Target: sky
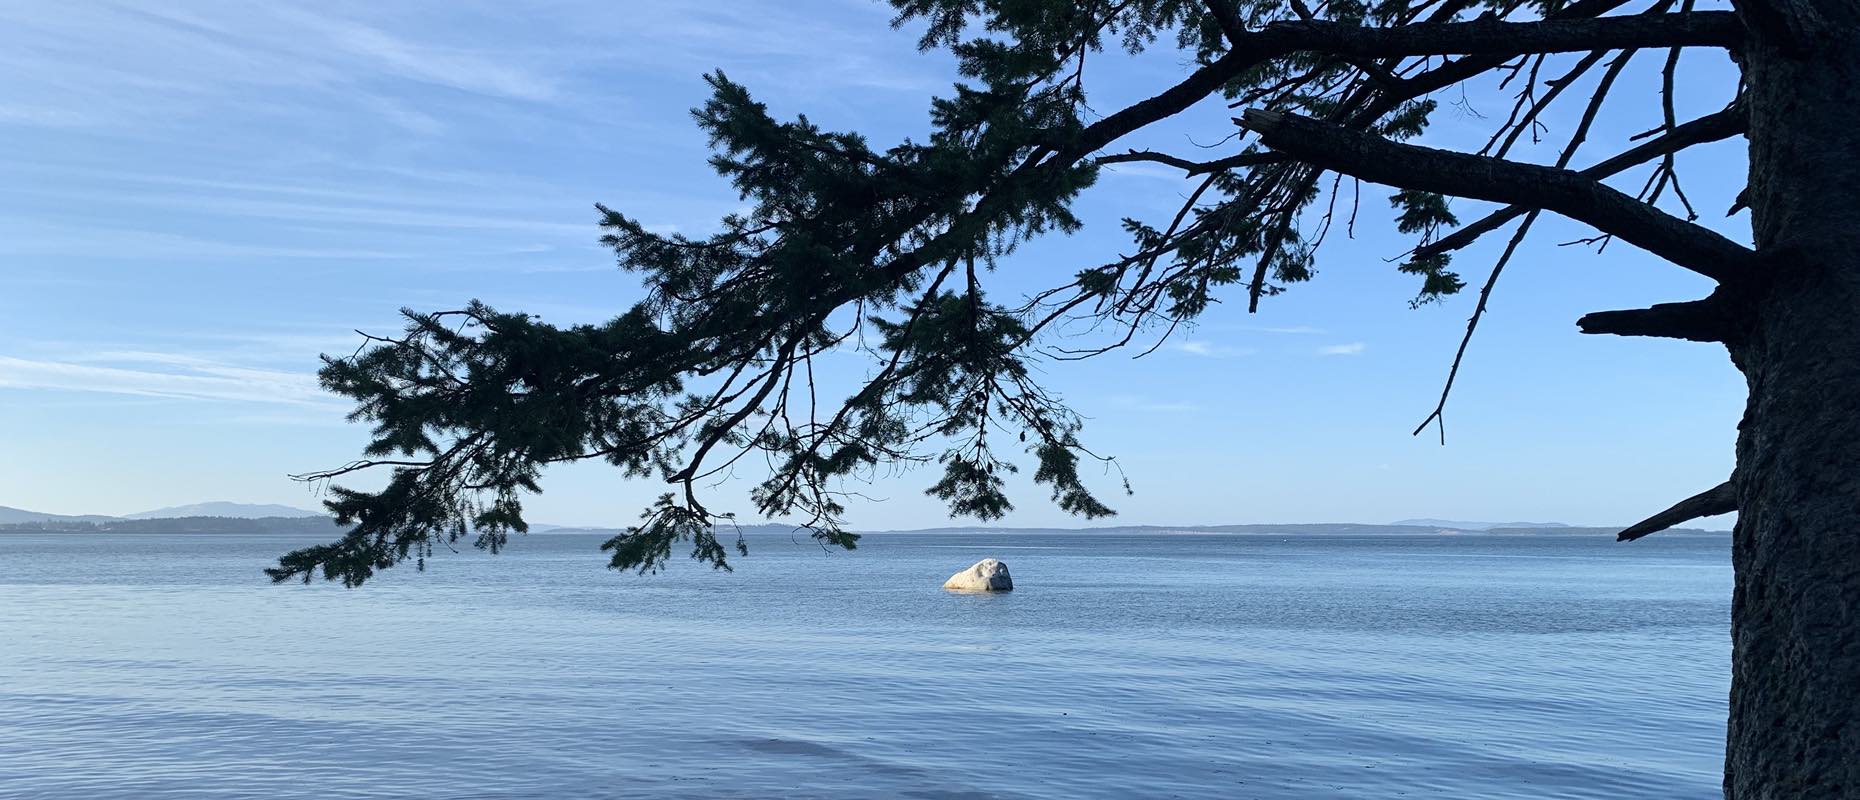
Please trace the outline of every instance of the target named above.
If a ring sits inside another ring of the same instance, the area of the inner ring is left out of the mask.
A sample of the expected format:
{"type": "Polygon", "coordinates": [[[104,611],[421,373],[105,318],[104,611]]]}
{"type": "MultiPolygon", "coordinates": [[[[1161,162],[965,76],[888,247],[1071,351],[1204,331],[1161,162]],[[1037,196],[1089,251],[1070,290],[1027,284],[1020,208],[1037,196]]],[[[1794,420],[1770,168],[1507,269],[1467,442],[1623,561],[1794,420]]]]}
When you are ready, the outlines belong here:
{"type": "MultiPolygon", "coordinates": [[[[364,332],[393,333],[397,308],[452,309],[474,298],[558,323],[597,322],[626,309],[641,291],[598,244],[593,204],[604,203],[662,229],[702,235],[742,202],[706,165],[707,150],[687,111],[705,98],[702,74],[719,67],[784,117],[802,113],[825,127],[863,131],[878,145],[926,132],[928,100],[955,80],[946,54],[917,52],[913,31],[890,29],[888,7],[858,0],[705,4],[564,0],[536,2],[136,2],[0,3],[0,160],[0,504],[54,513],[120,513],[212,499],[316,507],[316,492],[288,475],[352,461],[368,437],[315,382],[318,353],[352,353],[364,332]]],[[[1703,297],[1706,281],[1618,242],[1605,250],[1557,244],[1593,233],[1563,220],[1542,224],[1501,280],[1448,407],[1446,440],[1409,434],[1432,407],[1475,297],[1410,309],[1417,282],[1394,269],[1408,242],[1388,225],[1387,188],[1365,185],[1354,237],[1333,236],[1319,256],[1317,277],[1247,314],[1237,295],[1150,355],[1042,365],[1045,380],[1087,418],[1087,444],[1117,458],[1135,493],[1123,497],[1116,474],[1087,473],[1129,525],[1391,520],[1411,517],[1608,524],[1629,523],[1726,478],[1743,399],[1742,381],[1719,347],[1662,340],[1579,336],[1573,323],[1584,312],[1703,297]]],[[[1129,164],[1108,171],[1078,206],[1087,228],[1026,247],[988,278],[993,298],[1031,293],[1129,249],[1118,217],[1165,218],[1191,187],[1165,169],[1129,164]]],[[[613,526],[630,522],[663,484],[628,480],[597,464],[550,471],[529,517],[556,524],[613,526]]],[[[1658,124],[1657,54],[1643,54],[1626,73],[1578,166],[1629,147],[1628,137],[1658,124]]],[[[946,525],[943,507],[922,492],[937,476],[922,470],[881,476],[850,509],[855,529],[946,525]]],[[[1706,224],[1747,243],[1747,218],[1721,219],[1746,172],[1739,148],[1730,142],[1683,155],[1681,172],[1706,224]]],[[[1105,114],[1180,79],[1184,56],[1166,50],[1094,61],[1092,107],[1105,114]]],[[[1475,148],[1508,107],[1489,81],[1444,101],[1423,144],[1475,148]]],[[[1211,102],[1115,148],[1153,146],[1192,155],[1233,132],[1224,104],[1211,102]]],[[[1681,116],[1720,108],[1735,81],[1722,55],[1687,54],[1681,116]]],[[[1077,525],[1023,480],[1007,525],[1077,525]]],[[[1455,262],[1476,286],[1496,254],[1497,240],[1464,252],[1455,262]]],[[[713,509],[748,512],[745,474],[714,489],[713,509]]],[[[1549,161],[1573,120],[1552,114],[1544,143],[1519,157],[1549,161]]],[[[1460,200],[1453,209],[1468,221],[1484,206],[1460,200]]]]}

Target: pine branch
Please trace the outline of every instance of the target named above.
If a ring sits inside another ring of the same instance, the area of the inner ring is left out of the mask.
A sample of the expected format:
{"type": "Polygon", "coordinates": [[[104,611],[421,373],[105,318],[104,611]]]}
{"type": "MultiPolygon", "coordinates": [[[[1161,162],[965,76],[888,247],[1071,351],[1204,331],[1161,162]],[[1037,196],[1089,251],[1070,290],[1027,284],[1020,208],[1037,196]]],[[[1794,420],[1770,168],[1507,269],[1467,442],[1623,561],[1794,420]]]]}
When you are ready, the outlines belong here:
{"type": "MultiPolygon", "coordinates": [[[[1582,170],[1578,174],[1598,180],[1618,174],[1628,169],[1696,145],[1719,141],[1743,134],[1748,128],[1748,117],[1740,103],[1678,126],[1667,133],[1582,170]]],[[[1465,226],[1433,242],[1417,248],[1413,255],[1420,257],[1445,254],[1468,246],[1485,234],[1495,230],[1532,209],[1523,205],[1511,205],[1465,226]]]]}
{"type": "MultiPolygon", "coordinates": [[[[1433,55],[1507,56],[1620,48],[1706,46],[1732,48],[1743,40],[1744,30],[1734,12],[1705,11],[1692,13],[1582,18],[1555,17],[1531,22],[1510,22],[1487,19],[1472,22],[1399,26],[1382,28],[1330,21],[1285,21],[1272,23],[1235,41],[1232,49],[1165,92],[1128,107],[1087,127],[1067,149],[1075,157],[1094,151],[1132,131],[1181,111],[1236,77],[1272,59],[1303,52],[1360,57],[1399,57],[1433,55]]],[[[1440,78],[1450,84],[1497,65],[1484,59],[1461,59],[1469,63],[1440,78]]],[[[1435,80],[1422,81],[1423,75],[1411,82],[1416,94],[1424,93],[1435,80]]],[[[1619,4],[1613,0],[1596,3],[1602,10],[1619,4]]]]}
{"type": "Polygon", "coordinates": [[[1389,186],[1543,209],[1583,222],[1695,272],[1722,282],[1747,272],[1755,252],[1715,232],[1671,216],[1578,172],[1400,143],[1293,114],[1251,109],[1234,122],[1259,133],[1265,146],[1318,166],[1389,186]]]}

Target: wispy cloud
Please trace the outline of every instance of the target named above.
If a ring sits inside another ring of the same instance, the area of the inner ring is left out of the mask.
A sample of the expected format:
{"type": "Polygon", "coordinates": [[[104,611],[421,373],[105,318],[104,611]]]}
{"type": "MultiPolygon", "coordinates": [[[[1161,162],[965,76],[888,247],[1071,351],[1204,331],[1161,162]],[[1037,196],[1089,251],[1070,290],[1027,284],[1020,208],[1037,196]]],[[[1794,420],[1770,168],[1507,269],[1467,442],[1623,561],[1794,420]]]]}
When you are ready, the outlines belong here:
{"type": "Polygon", "coordinates": [[[277,7],[276,12],[281,19],[299,29],[319,33],[338,52],[357,57],[380,71],[406,79],[441,85],[481,94],[529,100],[548,100],[555,96],[556,88],[548,78],[534,71],[513,66],[508,59],[419,43],[360,22],[321,15],[301,8],[277,7]]]}
{"type": "Polygon", "coordinates": [[[311,374],[237,366],[183,354],[144,352],[102,352],[65,360],[40,360],[0,356],[0,388],[64,391],[165,398],[180,400],[229,402],[326,408],[334,412],[346,406],[322,391],[311,374]]]}
{"type": "MultiPolygon", "coordinates": [[[[124,192],[111,197],[111,201],[160,209],[185,208],[194,214],[281,220],[296,222],[369,226],[387,228],[411,228],[521,231],[532,234],[546,234],[589,241],[594,239],[598,230],[592,222],[566,222],[547,219],[481,214],[430,211],[413,208],[401,208],[335,203],[312,203],[177,192],[124,192]]],[[[35,194],[41,197],[77,198],[83,192],[41,191],[35,194]]],[[[581,212],[581,216],[591,219],[592,213],[581,212]]]]}
{"type": "Polygon", "coordinates": [[[296,246],[283,244],[218,241],[159,231],[67,226],[42,223],[22,230],[8,225],[0,225],[0,255],[29,256],[73,256],[148,260],[162,258],[197,260],[222,259],[325,259],[344,261],[408,259],[420,255],[413,252],[363,248],[296,246]]]}
{"type": "Polygon", "coordinates": [[[876,3],[845,3],[831,16],[790,4],[769,4],[757,9],[748,4],[663,3],[632,5],[622,8],[603,2],[582,12],[593,22],[582,29],[613,33],[604,43],[617,57],[660,63],[678,63],[704,70],[722,67],[733,77],[757,82],[780,81],[783,91],[811,94],[855,88],[910,92],[947,91],[949,79],[947,69],[928,58],[899,57],[900,50],[914,45],[915,33],[886,31],[889,12],[876,3]]]}
{"type": "Polygon", "coordinates": [[[561,121],[572,118],[609,130],[632,119],[611,109],[639,91],[615,88],[615,66],[686,79],[719,66],[767,91],[835,100],[852,88],[922,92],[947,90],[948,68],[938,55],[899,58],[914,34],[888,31],[883,5],[849,3],[829,14],[789,3],[620,3],[568,0],[535,6],[414,2],[384,4],[276,0],[260,3],[207,0],[176,5],[97,0],[85,3],[0,4],[0,69],[31,77],[0,87],[0,123],[52,128],[82,127],[144,133],[164,123],[268,114],[321,124],[334,104],[405,131],[425,136],[469,127],[459,113],[481,124],[520,128],[541,111],[561,121]],[[524,113],[511,113],[511,103],[528,106],[524,113]]]}
{"type": "Polygon", "coordinates": [[[1322,356],[1353,356],[1362,354],[1366,349],[1366,344],[1362,342],[1353,342],[1349,343],[1329,345],[1318,348],[1317,353],[1322,356]]]}
{"type": "Polygon", "coordinates": [[[1258,350],[1251,348],[1230,346],[1203,340],[1184,339],[1171,341],[1168,345],[1171,349],[1191,355],[1212,358],[1221,358],[1243,356],[1255,354],[1258,350]]]}
{"type": "Polygon", "coordinates": [[[43,78],[0,90],[0,106],[17,109],[5,118],[28,125],[147,128],[151,122],[196,116],[235,103],[245,110],[282,110],[306,99],[279,90],[303,90],[343,100],[407,130],[430,133],[441,129],[437,117],[387,98],[417,85],[437,86],[498,100],[551,101],[559,92],[550,70],[492,47],[500,39],[475,36],[476,41],[441,41],[431,25],[415,18],[397,32],[356,17],[339,17],[282,1],[273,3],[187,4],[48,4],[0,8],[1,45],[0,66],[43,78]]]}

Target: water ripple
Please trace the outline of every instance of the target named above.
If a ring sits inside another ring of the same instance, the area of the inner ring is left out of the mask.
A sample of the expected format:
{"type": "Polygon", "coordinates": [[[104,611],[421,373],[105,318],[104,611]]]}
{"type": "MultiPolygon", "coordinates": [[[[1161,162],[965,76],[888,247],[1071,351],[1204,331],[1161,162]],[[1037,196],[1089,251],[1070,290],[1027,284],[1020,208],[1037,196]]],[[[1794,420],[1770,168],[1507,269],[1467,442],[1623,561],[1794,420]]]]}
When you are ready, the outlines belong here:
{"type": "Polygon", "coordinates": [[[1681,537],[1628,550],[1573,536],[1404,538],[872,536],[853,554],[758,538],[734,575],[683,569],[648,579],[601,570],[597,537],[530,537],[496,559],[475,554],[437,559],[426,574],[397,571],[364,590],[267,585],[257,569],[297,542],[267,537],[10,536],[0,539],[0,798],[684,798],[845,797],[981,798],[1196,797],[1708,798],[1716,796],[1727,683],[1728,543],[1681,537]],[[1020,591],[1002,596],[948,594],[936,588],[951,571],[991,553],[1009,557],[1020,591]]]}

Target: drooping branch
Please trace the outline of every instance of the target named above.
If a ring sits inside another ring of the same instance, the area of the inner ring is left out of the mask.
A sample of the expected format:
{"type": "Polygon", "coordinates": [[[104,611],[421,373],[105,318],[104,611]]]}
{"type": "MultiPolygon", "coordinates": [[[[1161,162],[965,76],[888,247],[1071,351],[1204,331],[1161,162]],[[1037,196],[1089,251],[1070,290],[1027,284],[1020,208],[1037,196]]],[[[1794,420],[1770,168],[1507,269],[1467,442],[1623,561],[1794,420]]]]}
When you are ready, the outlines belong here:
{"type": "Polygon", "coordinates": [[[1544,209],[1583,222],[1695,272],[1722,282],[1746,272],[1754,252],[1714,231],[1677,219],[1578,172],[1400,143],[1293,114],[1251,109],[1235,122],[1260,134],[1263,144],[1296,158],[1368,181],[1402,188],[1544,209]]]}
{"type": "MultiPolygon", "coordinates": [[[[1730,13],[1667,14],[1675,0],[1654,0],[1638,15],[1615,17],[1627,0],[1594,0],[1503,6],[1470,23],[1472,0],[1373,0],[1358,11],[1291,0],[1287,10],[1229,0],[1202,0],[1212,17],[1187,4],[1113,0],[1064,8],[1050,4],[893,0],[902,20],[927,20],[926,46],[948,46],[963,76],[954,95],[933,100],[932,133],[877,151],[858,133],[827,131],[803,118],[779,122],[739,84],[712,74],[712,98],[696,113],[716,152],[711,163],[747,204],[712,237],[659,234],[603,208],[604,243],[646,284],[646,299],[605,324],[559,328],[520,314],[473,313],[477,327],[456,328],[422,316],[404,339],[379,341],[323,372],[326,386],[357,401],[357,417],[378,423],[365,466],[395,468],[381,492],[335,489],[331,507],[351,530],[339,542],[286,555],[273,578],[324,576],[351,584],[473,533],[492,551],[525,526],[521,504],[548,465],[601,457],[631,477],[667,480],[685,491],[664,494],[628,532],[608,542],[614,568],[656,569],[681,539],[699,560],[726,568],[715,526],[735,515],[708,510],[693,489],[753,455],[767,459],[772,473],[750,496],[769,518],[798,515],[823,543],[852,546],[836,481],[866,477],[880,465],[941,461],[945,477],[930,490],[956,513],[991,518],[1010,508],[1000,478],[1015,468],[994,446],[1018,438],[1062,510],[1091,517],[1111,513],[1083,485],[1076,464],[1098,456],[1078,441],[1079,417],[1033,379],[1034,335],[1059,314],[1088,306],[1097,320],[1187,322],[1206,310],[1221,287],[1245,285],[1251,301],[1309,277],[1318,243],[1296,224],[1325,179],[1346,174],[1281,150],[1197,161],[1149,151],[1110,154],[1134,146],[1125,137],[1215,98],[1313,115],[1344,130],[1401,140],[1421,134],[1436,104],[1430,95],[1529,55],[1637,48],[1739,47],[1742,23],[1730,13]],[[1206,178],[1164,230],[1126,219],[1137,252],[1078,274],[1073,296],[1041,321],[988,301],[981,278],[1020,243],[1082,225],[1072,206],[1102,165],[1147,160],[1206,178]],[[1085,105],[1085,57],[1114,33],[1133,51],[1173,41],[1188,65],[1177,83],[1104,117],[1085,105]],[[884,368],[822,422],[812,362],[855,338],[884,368]],[[960,264],[967,291],[942,289],[960,264]]],[[[1551,97],[1520,118],[1529,126],[1551,97]]]]}
{"type": "Polygon", "coordinates": [[[1490,298],[1498,279],[1537,219],[1539,212],[1530,212],[1508,242],[1495,264],[1479,294],[1474,312],[1468,321],[1467,327],[1457,348],[1439,399],[1435,407],[1410,435],[1417,436],[1432,423],[1438,423],[1440,444],[1446,445],[1445,409],[1470,342],[1487,309],[1490,298]]]}
{"type": "MultiPolygon", "coordinates": [[[[1540,215],[1541,211],[1533,210],[1528,212],[1496,262],[1479,294],[1477,303],[1457,349],[1439,400],[1430,415],[1419,424],[1412,435],[1417,435],[1432,422],[1438,422],[1441,443],[1445,445],[1445,409],[1469,345],[1488,308],[1488,303],[1499,278],[1540,215]]],[[[1600,78],[1577,126],[1554,164],[1557,169],[1566,167],[1584,143],[1615,82],[1637,51],[1629,50],[1621,53],[1609,66],[1600,78]]]]}
{"type": "MultiPolygon", "coordinates": [[[[1581,175],[1599,180],[1612,176],[1638,165],[1667,156],[1695,145],[1724,140],[1744,133],[1748,126],[1748,116],[1741,104],[1735,104],[1725,109],[1678,126],[1667,133],[1579,171],[1581,175]]],[[[1533,209],[1523,205],[1511,205],[1458,229],[1435,241],[1417,248],[1414,255],[1420,257],[1445,254],[1468,246],[1479,238],[1533,209]]]]}
{"type": "Polygon", "coordinates": [[[1681,501],[1673,506],[1623,530],[1617,536],[1617,541],[1632,541],[1695,519],[1729,513],[1737,510],[1737,500],[1732,483],[1728,481],[1681,501]]]}
{"type": "MultiPolygon", "coordinates": [[[[1298,49],[1299,39],[1321,29],[1349,37],[1379,38],[1386,29],[1354,26],[1348,31],[1336,31],[1330,24],[1317,24],[1294,30],[1274,23],[1239,38],[1224,30],[1222,34],[1236,46],[1176,87],[1094,124],[1080,139],[1091,140],[1097,131],[1124,128],[1128,119],[1171,113],[1195,90],[1203,89],[1216,75],[1227,74],[1250,60],[1268,57],[1276,49],[1298,49]]],[[[1405,102],[1503,65],[1507,56],[1478,53],[1460,58],[1409,77],[1359,83],[1338,97],[1334,110],[1324,115],[1327,121],[1355,130],[1369,130],[1405,102]]],[[[1305,164],[1296,170],[1278,169],[1250,182],[1242,207],[1275,198],[1271,225],[1257,239],[1259,257],[1248,285],[1249,307],[1254,307],[1267,290],[1265,278],[1286,246],[1300,201],[1325,171],[1305,164]]],[[[1146,161],[1181,169],[1186,175],[1215,174],[1229,168],[1283,165],[1285,154],[1251,152],[1212,161],[1195,161],[1146,149],[1099,156],[1098,165],[1146,161]]],[[[1579,0],[1552,14],[1544,23],[1587,22],[1620,6],[1620,0],[1579,0]]],[[[1462,41],[1468,34],[1491,29],[1491,21],[1465,25],[1431,20],[1427,27],[1446,41],[1462,41]]],[[[1205,270],[1187,269],[1155,284],[1158,290],[1182,288],[1174,278],[1201,275],[1205,270]]],[[[1663,4],[1637,16],[1646,19],[1664,18],[1663,4]]],[[[1300,245],[1294,256],[1282,260],[1291,263],[1308,256],[1309,245],[1300,245]]],[[[1332,42],[1312,44],[1313,52],[1328,55],[1332,42]]],[[[1221,248],[1201,255],[1246,251],[1246,246],[1221,248]]],[[[1434,14],[1440,21],[1451,17],[1445,6],[1434,14]]],[[[1381,64],[1392,68],[1400,59],[1391,56],[1381,64]]],[[[1345,61],[1373,63],[1365,57],[1350,57],[1345,61]]],[[[1044,163],[1051,164],[1067,153],[1062,150],[1044,163]]],[[[1150,277],[1146,265],[1138,282],[1150,277]]],[[[1256,98],[1272,103],[1264,94],[1256,98]]]]}

